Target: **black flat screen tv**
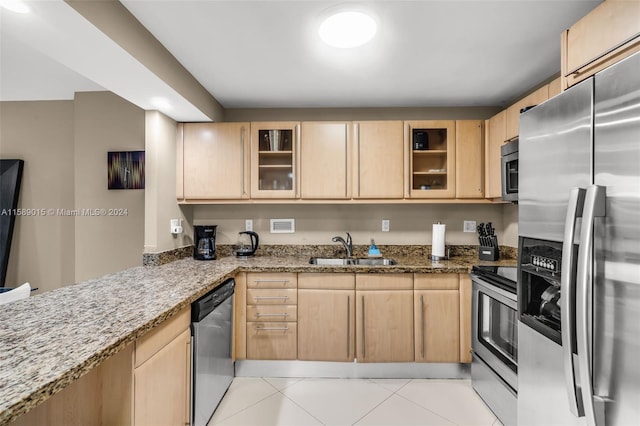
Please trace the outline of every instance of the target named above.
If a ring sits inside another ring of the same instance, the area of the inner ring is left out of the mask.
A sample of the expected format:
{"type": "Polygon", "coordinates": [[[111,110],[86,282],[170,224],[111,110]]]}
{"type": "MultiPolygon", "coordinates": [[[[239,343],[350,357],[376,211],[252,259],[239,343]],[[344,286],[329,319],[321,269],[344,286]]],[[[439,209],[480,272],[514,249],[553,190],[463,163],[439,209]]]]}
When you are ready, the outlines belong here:
{"type": "Polygon", "coordinates": [[[23,160],[2,159],[0,162],[0,262],[0,286],[4,288],[8,264],[14,225],[17,214],[17,210],[19,194],[24,164],[23,160]]]}

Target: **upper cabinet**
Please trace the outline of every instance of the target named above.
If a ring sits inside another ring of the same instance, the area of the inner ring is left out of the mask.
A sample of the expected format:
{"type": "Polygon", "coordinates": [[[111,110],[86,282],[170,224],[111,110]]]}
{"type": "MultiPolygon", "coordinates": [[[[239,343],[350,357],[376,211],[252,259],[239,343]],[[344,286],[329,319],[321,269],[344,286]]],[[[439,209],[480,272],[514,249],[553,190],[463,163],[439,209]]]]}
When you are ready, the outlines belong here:
{"type": "Polygon", "coordinates": [[[433,121],[405,121],[405,146],[408,150],[408,169],[406,175],[408,184],[406,196],[412,198],[455,198],[455,167],[456,157],[455,120],[435,120],[433,121]]]}
{"type": "Polygon", "coordinates": [[[402,199],[404,195],[404,121],[362,121],[354,123],[355,143],[353,168],[354,184],[353,198],[370,199],[402,199]]]}
{"type": "Polygon", "coordinates": [[[485,164],[485,198],[497,198],[501,197],[501,147],[506,139],[506,110],[503,110],[489,119],[486,123],[485,164]]]}
{"type": "Polygon", "coordinates": [[[296,122],[251,122],[251,198],[295,198],[299,196],[297,158],[300,141],[300,124],[296,122]]]}
{"type": "Polygon", "coordinates": [[[300,175],[301,199],[343,199],[350,198],[351,187],[349,161],[351,139],[350,135],[351,125],[347,122],[302,122],[301,127],[300,160],[300,175]]]}
{"type": "Polygon", "coordinates": [[[532,93],[517,101],[506,109],[506,140],[512,139],[518,136],[519,132],[519,122],[520,110],[527,107],[535,106],[544,102],[549,98],[549,85],[544,85],[532,93]]]}
{"type": "Polygon", "coordinates": [[[603,69],[640,50],[640,1],[614,1],[610,0],[602,3],[577,22],[562,34],[562,45],[561,74],[564,79],[562,88],[567,88],[585,79],[603,69]]]}
{"type": "Polygon", "coordinates": [[[182,181],[183,189],[181,197],[179,184],[177,197],[189,200],[204,200],[245,199],[249,198],[249,123],[185,123],[182,127],[182,140],[178,142],[178,147],[182,146],[182,152],[178,154],[178,182],[182,181]]]}
{"type": "Polygon", "coordinates": [[[456,123],[456,164],[455,168],[456,174],[456,198],[483,198],[484,190],[484,169],[483,165],[484,149],[484,143],[483,139],[484,133],[483,124],[483,120],[458,120],[456,123]]]}

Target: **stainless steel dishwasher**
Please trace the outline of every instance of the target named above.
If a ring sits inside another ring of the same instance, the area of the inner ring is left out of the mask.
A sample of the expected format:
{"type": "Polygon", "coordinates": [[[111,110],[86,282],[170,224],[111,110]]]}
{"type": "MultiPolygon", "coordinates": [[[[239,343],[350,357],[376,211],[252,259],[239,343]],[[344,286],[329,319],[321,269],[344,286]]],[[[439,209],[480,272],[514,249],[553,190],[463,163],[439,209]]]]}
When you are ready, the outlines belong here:
{"type": "Polygon", "coordinates": [[[191,326],[192,344],[192,404],[191,423],[195,426],[203,426],[207,424],[232,381],[234,376],[234,363],[231,356],[232,348],[232,324],[235,281],[230,279],[219,286],[192,304],[192,322],[191,326]]]}

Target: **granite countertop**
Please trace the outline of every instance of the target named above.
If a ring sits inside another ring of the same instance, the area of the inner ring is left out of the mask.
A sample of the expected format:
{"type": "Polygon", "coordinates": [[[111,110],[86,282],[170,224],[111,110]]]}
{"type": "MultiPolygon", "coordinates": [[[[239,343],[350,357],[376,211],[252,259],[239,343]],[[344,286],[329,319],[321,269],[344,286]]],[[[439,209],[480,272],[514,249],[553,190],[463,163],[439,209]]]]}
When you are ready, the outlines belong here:
{"type": "Polygon", "coordinates": [[[515,266],[515,259],[507,259],[494,262],[482,262],[475,256],[459,256],[446,261],[432,262],[425,256],[394,256],[399,265],[391,266],[329,266],[309,265],[309,256],[259,256],[247,259],[225,257],[215,261],[203,262],[188,258],[157,266],[140,266],[1,306],[0,312],[0,424],[8,423],[54,394],[212,289],[226,279],[244,271],[277,272],[446,273],[465,273],[478,264],[505,266],[515,266]]]}

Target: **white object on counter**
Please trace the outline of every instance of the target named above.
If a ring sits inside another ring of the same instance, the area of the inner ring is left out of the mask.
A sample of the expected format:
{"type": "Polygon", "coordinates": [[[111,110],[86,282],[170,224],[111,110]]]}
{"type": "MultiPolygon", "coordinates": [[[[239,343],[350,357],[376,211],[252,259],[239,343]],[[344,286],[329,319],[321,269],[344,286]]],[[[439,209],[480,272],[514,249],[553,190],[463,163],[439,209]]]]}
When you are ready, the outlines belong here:
{"type": "Polygon", "coordinates": [[[432,232],[432,259],[437,260],[445,258],[445,237],[446,225],[439,222],[433,225],[432,232]]]}
{"type": "Polygon", "coordinates": [[[30,296],[31,288],[30,284],[27,282],[18,287],[8,291],[0,293],[0,305],[27,298],[30,296]]]}

